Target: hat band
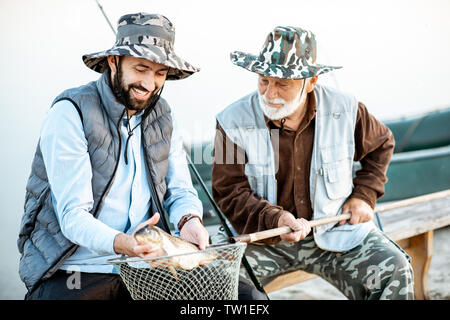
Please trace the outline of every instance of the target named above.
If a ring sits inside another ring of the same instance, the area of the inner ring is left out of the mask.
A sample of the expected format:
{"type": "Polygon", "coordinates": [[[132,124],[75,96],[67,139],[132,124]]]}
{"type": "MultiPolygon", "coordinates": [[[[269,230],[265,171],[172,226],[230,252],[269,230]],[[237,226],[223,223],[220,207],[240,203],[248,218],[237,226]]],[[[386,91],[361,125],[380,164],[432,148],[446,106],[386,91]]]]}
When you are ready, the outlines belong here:
{"type": "Polygon", "coordinates": [[[131,38],[123,38],[118,40],[114,45],[114,47],[126,46],[129,47],[130,45],[143,46],[156,46],[161,48],[165,48],[170,51],[174,51],[172,43],[164,39],[145,36],[143,39],[131,38]]]}
{"type": "Polygon", "coordinates": [[[173,43],[174,39],[173,32],[168,32],[167,29],[160,26],[154,25],[139,25],[131,24],[129,25],[119,26],[116,39],[117,43],[126,37],[131,37],[148,36],[156,38],[160,38],[173,43]]]}

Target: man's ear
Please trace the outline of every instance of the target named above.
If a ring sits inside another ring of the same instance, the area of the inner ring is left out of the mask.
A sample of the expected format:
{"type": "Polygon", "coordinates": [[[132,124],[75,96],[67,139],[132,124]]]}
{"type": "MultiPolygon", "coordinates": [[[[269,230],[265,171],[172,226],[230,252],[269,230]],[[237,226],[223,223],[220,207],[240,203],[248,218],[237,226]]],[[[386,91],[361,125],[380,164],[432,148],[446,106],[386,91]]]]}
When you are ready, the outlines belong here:
{"type": "Polygon", "coordinates": [[[313,91],[315,87],[318,80],[318,76],[314,76],[314,77],[308,79],[307,83],[306,88],[307,93],[309,93],[313,91]]]}
{"type": "Polygon", "coordinates": [[[111,73],[112,75],[116,73],[116,64],[115,60],[118,58],[115,56],[107,56],[107,60],[110,70],[111,68],[111,73]]]}

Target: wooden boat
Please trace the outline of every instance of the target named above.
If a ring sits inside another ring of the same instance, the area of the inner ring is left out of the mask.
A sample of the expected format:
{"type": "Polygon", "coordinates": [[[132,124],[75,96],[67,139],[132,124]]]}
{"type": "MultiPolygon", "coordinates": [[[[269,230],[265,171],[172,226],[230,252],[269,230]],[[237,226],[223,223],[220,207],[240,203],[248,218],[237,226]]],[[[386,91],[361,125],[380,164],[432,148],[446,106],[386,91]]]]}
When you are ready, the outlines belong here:
{"type": "Polygon", "coordinates": [[[450,107],[440,109],[418,115],[383,121],[383,123],[389,127],[395,137],[396,143],[394,153],[406,152],[439,147],[450,145],[450,107]]]}
{"type": "Polygon", "coordinates": [[[394,152],[387,173],[388,181],[385,187],[385,195],[377,202],[384,202],[404,199],[448,189],[450,185],[450,107],[447,107],[418,115],[383,121],[392,131],[396,141],[394,152]]]}
{"type": "Polygon", "coordinates": [[[395,153],[392,158],[387,173],[388,181],[385,187],[385,195],[377,202],[383,202],[404,199],[448,189],[450,188],[450,144],[443,147],[406,152],[395,153]]]}

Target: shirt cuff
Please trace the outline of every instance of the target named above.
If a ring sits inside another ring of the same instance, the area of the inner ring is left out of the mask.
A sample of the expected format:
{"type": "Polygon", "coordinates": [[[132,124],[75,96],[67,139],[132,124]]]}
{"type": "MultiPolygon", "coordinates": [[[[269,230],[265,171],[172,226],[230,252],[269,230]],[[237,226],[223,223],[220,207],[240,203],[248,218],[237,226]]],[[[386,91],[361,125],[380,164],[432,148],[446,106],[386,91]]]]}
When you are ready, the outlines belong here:
{"type": "Polygon", "coordinates": [[[175,229],[175,234],[177,235],[179,234],[178,225],[179,222],[183,216],[190,214],[198,216],[202,219],[203,218],[203,214],[198,211],[194,209],[187,209],[183,210],[177,210],[177,212],[175,213],[171,212],[170,217],[171,222],[173,225],[175,229]]]}
{"type": "Polygon", "coordinates": [[[378,195],[376,191],[366,186],[360,185],[356,185],[358,186],[355,186],[353,191],[350,197],[352,198],[356,198],[360,199],[364,201],[370,205],[372,209],[374,209],[378,195]]]}
{"type": "Polygon", "coordinates": [[[270,229],[277,228],[278,226],[278,221],[280,217],[283,213],[284,211],[280,209],[276,208],[274,208],[267,210],[264,214],[265,229],[270,229]]]}
{"type": "Polygon", "coordinates": [[[110,254],[117,254],[114,249],[114,241],[116,236],[120,233],[122,233],[120,231],[110,228],[108,228],[107,232],[104,236],[104,239],[105,243],[104,244],[99,246],[100,251],[101,250],[104,250],[105,253],[110,254]]]}

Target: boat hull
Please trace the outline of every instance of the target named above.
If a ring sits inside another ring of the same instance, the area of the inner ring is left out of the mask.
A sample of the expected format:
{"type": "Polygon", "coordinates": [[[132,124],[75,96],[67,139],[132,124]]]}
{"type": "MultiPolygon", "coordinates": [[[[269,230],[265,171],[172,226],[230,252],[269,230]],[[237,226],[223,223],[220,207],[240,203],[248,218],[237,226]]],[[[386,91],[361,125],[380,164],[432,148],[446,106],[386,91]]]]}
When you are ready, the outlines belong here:
{"type": "Polygon", "coordinates": [[[385,186],[385,194],[378,202],[394,201],[439,191],[445,190],[450,188],[450,145],[444,147],[393,154],[387,173],[388,181],[385,186]]]}

